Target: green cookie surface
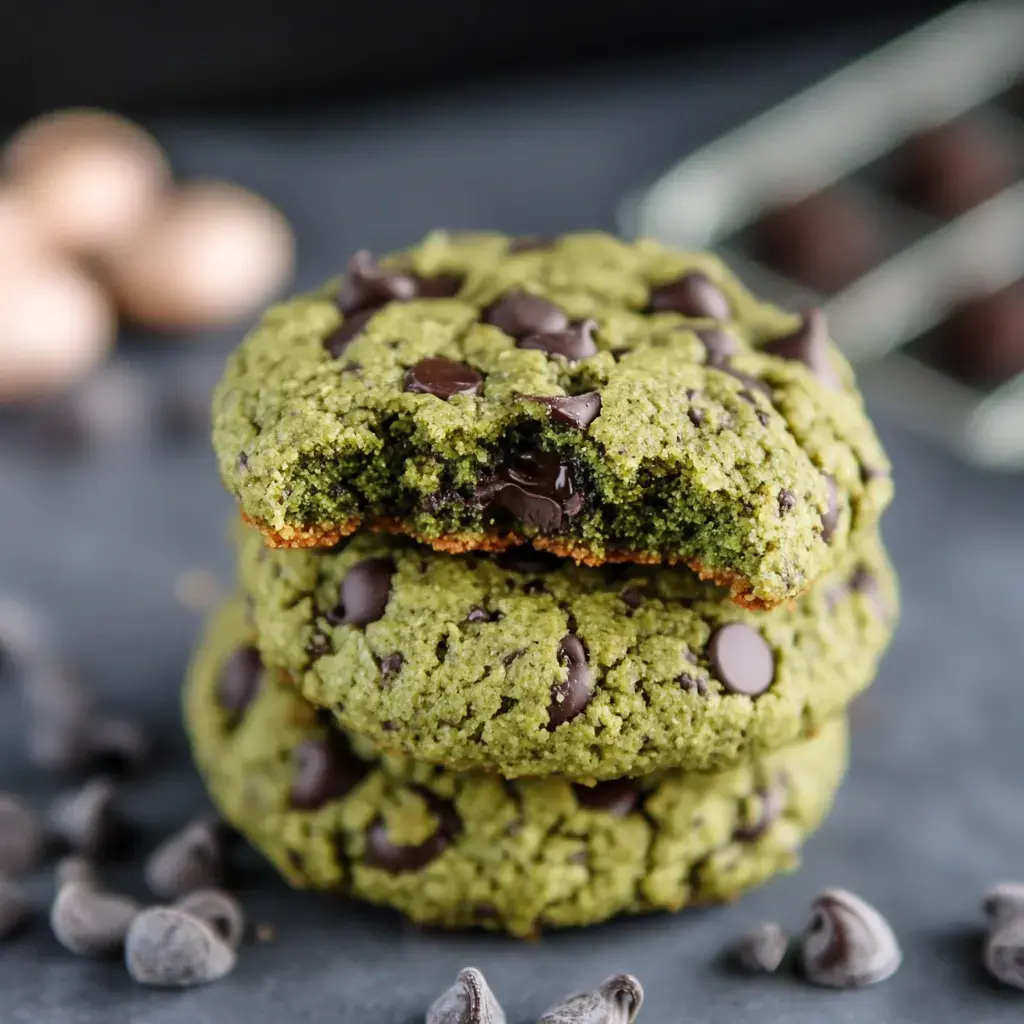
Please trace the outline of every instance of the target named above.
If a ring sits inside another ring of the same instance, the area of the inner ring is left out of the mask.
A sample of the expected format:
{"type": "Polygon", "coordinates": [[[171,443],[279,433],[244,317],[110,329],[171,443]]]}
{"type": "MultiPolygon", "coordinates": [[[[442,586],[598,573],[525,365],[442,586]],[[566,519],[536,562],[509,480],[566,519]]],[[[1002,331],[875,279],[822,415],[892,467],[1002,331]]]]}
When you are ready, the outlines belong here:
{"type": "Polygon", "coordinates": [[[761,608],[791,599],[836,564],[852,537],[873,527],[892,495],[889,464],[862,406],[851,372],[817,313],[802,320],[756,300],[714,256],[672,251],[646,239],[632,244],[594,232],[526,246],[497,235],[431,235],[419,246],[376,263],[356,258],[345,279],[271,309],[230,359],[214,399],[214,443],[223,480],[250,522],[275,546],[325,546],[363,526],[405,533],[443,550],[497,549],[523,542],[583,561],[681,562],[728,587],[738,602],[761,608]]]}
{"type": "Polygon", "coordinates": [[[509,777],[557,773],[580,779],[609,779],[674,767],[706,772],[727,768],[759,750],[776,749],[801,738],[841,711],[871,680],[894,628],[897,600],[894,575],[877,535],[860,538],[842,568],[792,605],[756,612],[738,607],[721,590],[681,568],[627,566],[585,567],[524,548],[491,555],[446,556],[402,538],[359,533],[332,552],[269,551],[253,531],[241,530],[240,573],[265,663],[286,670],[308,701],[333,713],[343,728],[371,739],[379,748],[457,769],[490,769],[509,777]]]}
{"type": "Polygon", "coordinates": [[[616,915],[728,900],[779,872],[796,867],[801,842],[827,812],[846,765],[846,723],[841,717],[825,725],[815,737],[716,776],[673,771],[586,788],[558,778],[505,781],[493,775],[451,772],[408,759],[378,755],[362,741],[345,737],[254,657],[243,603],[238,600],[217,613],[193,662],[185,690],[185,713],[196,762],[221,813],[261,850],[292,885],[347,893],[366,901],[393,906],[418,922],[449,927],[481,926],[527,936],[547,928],[592,924],[616,915]]]}

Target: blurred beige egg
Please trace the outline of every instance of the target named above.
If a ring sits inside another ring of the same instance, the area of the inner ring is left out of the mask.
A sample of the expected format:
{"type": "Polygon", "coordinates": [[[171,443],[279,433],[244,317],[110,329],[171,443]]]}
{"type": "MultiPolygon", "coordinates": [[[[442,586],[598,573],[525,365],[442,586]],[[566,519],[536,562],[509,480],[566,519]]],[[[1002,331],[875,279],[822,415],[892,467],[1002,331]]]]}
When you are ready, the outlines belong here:
{"type": "Polygon", "coordinates": [[[283,216],[265,201],[240,187],[216,183],[199,183],[177,188],[154,220],[128,245],[119,250],[108,262],[109,277],[123,310],[138,322],[157,327],[183,330],[229,323],[252,311],[281,288],[291,272],[294,248],[292,233],[283,216]]]}
{"type": "Polygon", "coordinates": [[[29,398],[62,390],[87,372],[109,349],[115,334],[114,315],[104,291],[88,275],[71,265],[54,261],[38,261],[0,269],[0,402],[29,398]]]}
{"type": "Polygon", "coordinates": [[[133,123],[115,115],[97,110],[66,110],[48,114],[23,126],[9,141],[3,155],[2,169],[10,185],[22,193],[40,226],[54,244],[77,253],[99,254],[126,241],[149,218],[169,181],[171,172],[165,156],[153,138],[133,123]]]}

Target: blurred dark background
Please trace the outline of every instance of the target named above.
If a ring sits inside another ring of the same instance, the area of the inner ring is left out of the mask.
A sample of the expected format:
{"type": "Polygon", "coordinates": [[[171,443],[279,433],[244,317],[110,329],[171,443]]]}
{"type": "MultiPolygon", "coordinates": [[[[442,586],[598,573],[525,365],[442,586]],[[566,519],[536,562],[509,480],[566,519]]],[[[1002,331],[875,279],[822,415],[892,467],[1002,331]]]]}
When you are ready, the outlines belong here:
{"type": "Polygon", "coordinates": [[[466,0],[335,2],[328,0],[260,1],[244,5],[223,0],[179,0],[169,3],[128,0],[37,0],[5,4],[0,35],[0,110],[9,127],[19,120],[55,106],[107,105],[131,112],[234,105],[363,98],[510,72],[563,70],[573,65],[668,53],[686,54],[721,43],[769,43],[799,33],[884,20],[909,24],[949,5],[929,0],[850,0],[839,4],[810,0],[731,0],[727,3],[710,2],[535,0],[519,0],[509,5],[466,0]]]}

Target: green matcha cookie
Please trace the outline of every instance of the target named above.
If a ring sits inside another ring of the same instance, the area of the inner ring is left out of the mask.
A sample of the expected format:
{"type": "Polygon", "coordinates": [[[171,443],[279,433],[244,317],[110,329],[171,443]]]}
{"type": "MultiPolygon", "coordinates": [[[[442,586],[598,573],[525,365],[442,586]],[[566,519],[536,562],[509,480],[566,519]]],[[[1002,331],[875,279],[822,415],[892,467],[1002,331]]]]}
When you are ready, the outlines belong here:
{"type": "Polygon", "coordinates": [[[257,845],[293,885],[338,891],[397,908],[419,923],[456,927],[481,926],[528,936],[546,928],[590,924],[615,915],[727,900],[797,863],[799,845],[827,811],[846,765],[846,727],[842,717],[826,724],[815,737],[717,776],[671,771],[639,780],[608,782],[589,789],[558,778],[510,781],[486,774],[457,774],[406,759],[376,755],[363,741],[345,739],[273,673],[264,672],[248,639],[243,605],[236,601],[214,617],[206,641],[195,657],[185,695],[187,720],[197,763],[223,816],[257,845]]]}
{"type": "Polygon", "coordinates": [[[343,728],[371,739],[380,748],[459,770],[492,769],[508,777],[557,773],[580,779],[606,779],[675,767],[711,772],[731,766],[756,751],[789,745],[838,713],[870,682],[893,629],[896,604],[894,576],[876,535],[859,538],[842,568],[792,605],[758,613],[729,602],[724,591],[680,568],[629,566],[586,567],[523,547],[498,555],[444,555],[405,539],[361,533],[330,552],[268,550],[255,532],[241,529],[240,575],[265,661],[299,681],[305,699],[334,713],[343,728]]]}
{"type": "Polygon", "coordinates": [[[799,594],[837,562],[853,536],[871,530],[892,496],[888,462],[864,410],[849,366],[830,340],[820,312],[800,319],[759,302],[712,255],[675,252],[648,240],[629,244],[602,234],[569,235],[547,243],[516,244],[503,237],[435,234],[418,247],[375,263],[366,253],[352,259],[346,278],[271,309],[230,359],[214,400],[214,442],[224,483],[273,547],[327,546],[361,526],[411,535],[442,551],[499,550],[522,542],[593,565],[613,561],[682,563],[728,588],[736,601],[755,607],[772,606],[799,594]]]}

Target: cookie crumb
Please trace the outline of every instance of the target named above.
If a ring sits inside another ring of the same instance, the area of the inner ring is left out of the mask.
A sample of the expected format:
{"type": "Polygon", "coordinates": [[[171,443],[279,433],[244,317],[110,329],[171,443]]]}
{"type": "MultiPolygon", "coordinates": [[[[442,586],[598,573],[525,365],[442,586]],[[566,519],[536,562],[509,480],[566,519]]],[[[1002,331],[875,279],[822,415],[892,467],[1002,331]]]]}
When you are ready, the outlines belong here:
{"type": "Polygon", "coordinates": [[[276,931],[274,925],[268,922],[260,922],[255,929],[255,940],[262,943],[271,942],[275,937],[276,931]]]}

